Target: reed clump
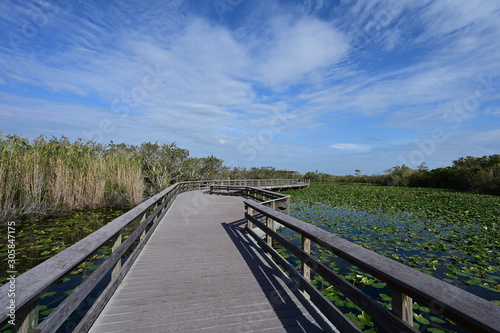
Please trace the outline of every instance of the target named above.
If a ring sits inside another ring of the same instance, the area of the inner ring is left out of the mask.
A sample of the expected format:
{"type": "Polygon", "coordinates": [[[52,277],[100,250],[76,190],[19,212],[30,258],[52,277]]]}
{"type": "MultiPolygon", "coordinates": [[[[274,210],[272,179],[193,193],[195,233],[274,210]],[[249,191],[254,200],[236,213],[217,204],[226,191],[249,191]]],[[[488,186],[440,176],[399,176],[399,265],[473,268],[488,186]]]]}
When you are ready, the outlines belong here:
{"type": "Polygon", "coordinates": [[[43,136],[32,141],[15,135],[4,137],[0,136],[0,222],[29,215],[45,215],[68,210],[103,207],[120,207],[136,205],[141,202],[144,189],[141,158],[132,152],[125,150],[108,150],[103,146],[92,141],[88,142],[78,141],[72,143],[66,138],[46,140],[43,136]]]}

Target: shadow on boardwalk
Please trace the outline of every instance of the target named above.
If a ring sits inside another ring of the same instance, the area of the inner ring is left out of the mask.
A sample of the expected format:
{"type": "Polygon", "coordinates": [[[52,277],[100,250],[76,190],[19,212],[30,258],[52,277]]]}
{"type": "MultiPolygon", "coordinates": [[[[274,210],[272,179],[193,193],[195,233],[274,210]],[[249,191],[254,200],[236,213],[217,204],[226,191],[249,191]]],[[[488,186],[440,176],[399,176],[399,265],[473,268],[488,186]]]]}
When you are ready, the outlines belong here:
{"type": "MultiPolygon", "coordinates": [[[[261,249],[255,243],[244,231],[246,220],[242,219],[231,223],[222,223],[222,225],[252,272],[259,285],[266,296],[272,308],[282,323],[286,332],[333,332],[332,327],[317,310],[304,296],[297,288],[297,283],[283,273],[269,257],[263,253],[261,249]]],[[[257,318],[253,321],[248,323],[249,328],[257,331],[262,329],[259,325],[259,318],[260,314],[256,312],[257,318]]]]}
{"type": "Polygon", "coordinates": [[[255,243],[244,233],[243,199],[239,197],[212,196],[199,191],[191,191],[179,195],[156,229],[131,269],[93,325],[90,332],[99,333],[146,332],[150,333],[183,332],[229,333],[242,332],[331,332],[331,326],[305,298],[298,292],[289,278],[277,268],[255,243]]]}

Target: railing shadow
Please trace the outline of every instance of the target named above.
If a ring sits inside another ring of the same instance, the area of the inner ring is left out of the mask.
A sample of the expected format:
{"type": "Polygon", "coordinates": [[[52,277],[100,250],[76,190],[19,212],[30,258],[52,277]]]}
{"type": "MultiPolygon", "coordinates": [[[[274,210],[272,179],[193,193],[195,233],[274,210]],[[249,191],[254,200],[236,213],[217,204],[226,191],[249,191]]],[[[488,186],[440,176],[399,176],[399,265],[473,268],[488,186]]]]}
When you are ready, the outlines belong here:
{"type": "MultiPolygon", "coordinates": [[[[318,313],[318,311],[298,289],[298,284],[291,278],[284,274],[250,237],[245,232],[244,228],[246,223],[246,219],[221,224],[224,228],[250,269],[273,309],[287,332],[316,332],[331,331],[332,327],[325,320],[323,316],[318,313]],[[310,317],[303,313],[310,313],[310,317]],[[302,306],[305,310],[300,308],[302,306]]],[[[255,318],[256,325],[258,325],[258,318],[255,318]]]]}

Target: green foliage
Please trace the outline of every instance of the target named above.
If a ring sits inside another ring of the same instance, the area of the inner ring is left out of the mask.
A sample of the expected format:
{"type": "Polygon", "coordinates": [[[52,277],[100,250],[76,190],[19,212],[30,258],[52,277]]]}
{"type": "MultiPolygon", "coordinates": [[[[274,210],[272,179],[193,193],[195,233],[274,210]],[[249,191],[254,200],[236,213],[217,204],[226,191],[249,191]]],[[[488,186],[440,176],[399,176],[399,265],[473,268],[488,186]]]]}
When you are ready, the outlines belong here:
{"type": "Polygon", "coordinates": [[[179,179],[182,174],[183,164],[189,155],[189,151],[178,147],[175,143],[167,144],[161,144],[148,142],[143,144],[137,149],[142,161],[143,176],[146,185],[147,197],[157,193],[179,179]]]}
{"type": "MultiPolygon", "coordinates": [[[[309,188],[285,192],[292,195],[292,215],[373,251],[474,293],[497,299],[500,292],[500,260],[496,254],[500,249],[500,226],[497,219],[500,214],[500,197],[441,189],[377,186],[363,184],[329,183],[313,183],[309,188]]],[[[313,255],[387,308],[391,310],[391,292],[386,284],[352,266],[326,250],[313,247],[313,255]]],[[[334,287],[326,284],[320,277],[315,277],[314,284],[345,313],[360,327],[367,330],[370,320],[362,313],[355,314],[347,307],[348,301],[342,298],[334,287]]],[[[414,325],[428,330],[433,325],[442,325],[453,330],[454,325],[450,321],[431,313],[428,307],[414,303],[414,325]]],[[[290,240],[300,244],[300,239],[294,240],[295,234],[284,229],[280,232],[290,240]]]]}
{"type": "Polygon", "coordinates": [[[0,220],[15,219],[28,215],[44,215],[81,208],[112,206],[128,206],[141,203],[143,188],[140,158],[129,152],[116,149],[108,150],[103,146],[92,141],[86,142],[79,140],[72,143],[65,137],[49,139],[39,137],[31,141],[15,135],[4,137],[0,136],[0,220]]]}
{"type": "MultiPolygon", "coordinates": [[[[17,221],[16,226],[16,256],[19,260],[15,267],[19,274],[28,270],[57,254],[124,213],[125,210],[104,208],[89,210],[78,210],[72,211],[60,216],[56,216],[41,218],[33,218],[17,221]]],[[[7,263],[8,252],[6,251],[0,251],[0,271],[4,272],[8,270],[7,263]]],[[[111,254],[111,248],[106,246],[101,248],[100,253],[91,259],[98,259],[111,254]]],[[[0,244],[7,244],[7,233],[0,233],[0,244]]],[[[7,281],[7,275],[0,276],[0,285],[7,281]]]]}
{"type": "Polygon", "coordinates": [[[244,172],[236,168],[231,175],[228,168],[223,165],[223,161],[213,156],[198,158],[190,158],[188,150],[180,148],[174,143],[164,144],[146,142],[139,146],[111,143],[105,146],[91,141],[85,142],[81,139],[71,143],[66,137],[47,139],[41,136],[31,141],[16,135],[3,137],[0,131],[0,223],[29,216],[51,215],[73,210],[102,207],[130,207],[142,202],[144,198],[155,194],[177,181],[211,179],[223,177],[228,178],[232,175],[243,176],[244,172]]]}
{"type": "Polygon", "coordinates": [[[337,182],[360,183],[369,183],[390,186],[402,186],[436,188],[446,188],[485,194],[500,195],[500,154],[480,157],[467,156],[454,161],[452,166],[430,170],[424,163],[413,169],[405,165],[397,166],[387,169],[383,175],[362,175],[360,170],[355,170],[355,175],[337,176],[316,171],[314,172],[308,172],[303,176],[313,182],[337,182]]]}
{"type": "Polygon", "coordinates": [[[394,167],[386,170],[387,176],[383,178],[383,184],[391,186],[408,186],[410,182],[411,177],[416,171],[407,166],[403,164],[403,165],[394,167]]]}
{"type": "Polygon", "coordinates": [[[268,166],[264,167],[253,167],[249,169],[243,168],[236,168],[226,170],[225,174],[222,174],[223,178],[236,179],[283,179],[302,178],[300,174],[295,171],[291,170],[280,170],[273,168],[275,167],[268,166]]]}
{"type": "Polygon", "coordinates": [[[489,194],[500,195],[500,154],[480,157],[468,156],[464,158],[460,158],[453,162],[453,166],[442,168],[438,168],[430,171],[426,170],[420,171],[413,176],[409,185],[413,186],[443,188],[447,188],[489,194]]]}
{"type": "Polygon", "coordinates": [[[224,178],[229,178],[227,174],[229,169],[223,165],[223,161],[213,156],[210,156],[202,158],[189,158],[185,160],[182,166],[182,175],[179,179],[183,181],[191,181],[211,179],[224,178]]]}

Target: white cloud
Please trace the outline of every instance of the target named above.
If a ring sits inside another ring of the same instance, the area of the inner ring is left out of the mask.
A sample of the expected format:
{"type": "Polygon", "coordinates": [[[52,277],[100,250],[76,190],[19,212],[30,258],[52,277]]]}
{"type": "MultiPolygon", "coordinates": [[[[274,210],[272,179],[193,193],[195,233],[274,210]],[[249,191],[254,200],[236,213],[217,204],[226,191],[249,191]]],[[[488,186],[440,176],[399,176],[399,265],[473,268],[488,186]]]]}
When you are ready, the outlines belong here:
{"type": "Polygon", "coordinates": [[[340,150],[346,152],[356,152],[354,153],[364,152],[368,151],[372,149],[372,147],[365,145],[349,143],[339,143],[335,144],[331,144],[330,147],[331,149],[340,150]]]}
{"type": "Polygon", "coordinates": [[[81,96],[86,96],[87,94],[85,90],[77,86],[70,84],[69,84],[62,82],[51,82],[45,81],[45,86],[49,88],[51,91],[58,92],[68,92],[81,96]]]}
{"type": "Polygon", "coordinates": [[[295,83],[311,73],[328,65],[336,63],[344,57],[348,46],[343,34],[325,22],[312,18],[305,18],[294,20],[288,17],[278,17],[271,22],[268,33],[271,37],[259,46],[260,50],[258,69],[258,79],[264,83],[273,86],[283,84],[295,83]]]}
{"type": "MultiPolygon", "coordinates": [[[[331,157],[339,153],[358,159],[345,164],[350,168],[359,163],[359,158],[378,151],[370,164],[377,167],[394,161],[394,151],[404,154],[408,141],[426,135],[442,124],[444,113],[456,104],[475,94],[481,78],[491,74],[494,93],[480,99],[476,119],[478,132],[487,132],[483,125],[498,116],[498,65],[500,61],[499,2],[485,0],[479,3],[447,1],[431,2],[359,0],[354,3],[344,2],[308,1],[296,6],[271,0],[265,3],[244,3],[225,15],[223,20],[207,17],[206,8],[216,15],[211,4],[194,9],[185,1],[149,3],[124,2],[119,6],[90,1],[78,4],[67,3],[32,39],[26,41],[15,55],[0,36],[0,74],[2,125],[22,133],[57,133],[77,136],[99,130],[101,120],[110,119],[115,127],[112,132],[102,133],[102,143],[111,140],[138,143],[149,140],[174,141],[200,155],[212,153],[221,158],[238,160],[244,165],[247,156],[237,150],[239,145],[273,127],[276,109],[284,109],[294,117],[262,145],[248,145],[257,152],[253,165],[269,165],[294,163],[294,152],[302,153],[304,169],[308,162],[329,167],[331,157]],[[57,104],[57,96],[62,96],[64,101],[75,101],[57,104]],[[375,137],[374,141],[366,141],[365,136],[375,137]]],[[[11,8],[13,15],[0,14],[0,28],[18,22],[12,29],[18,29],[29,13],[26,6],[0,4],[0,8],[11,8]]],[[[487,145],[469,135],[470,141],[480,147],[491,146],[491,139],[487,145]]],[[[449,150],[459,155],[471,153],[449,150]]],[[[471,118],[464,119],[464,129],[471,118]]]]}
{"type": "Polygon", "coordinates": [[[473,26],[488,24],[498,22],[498,10],[500,6],[499,2],[495,0],[484,0],[477,2],[473,2],[465,0],[444,0],[440,1],[434,1],[429,3],[424,12],[423,19],[427,19],[427,30],[434,35],[446,34],[473,26]]]}

